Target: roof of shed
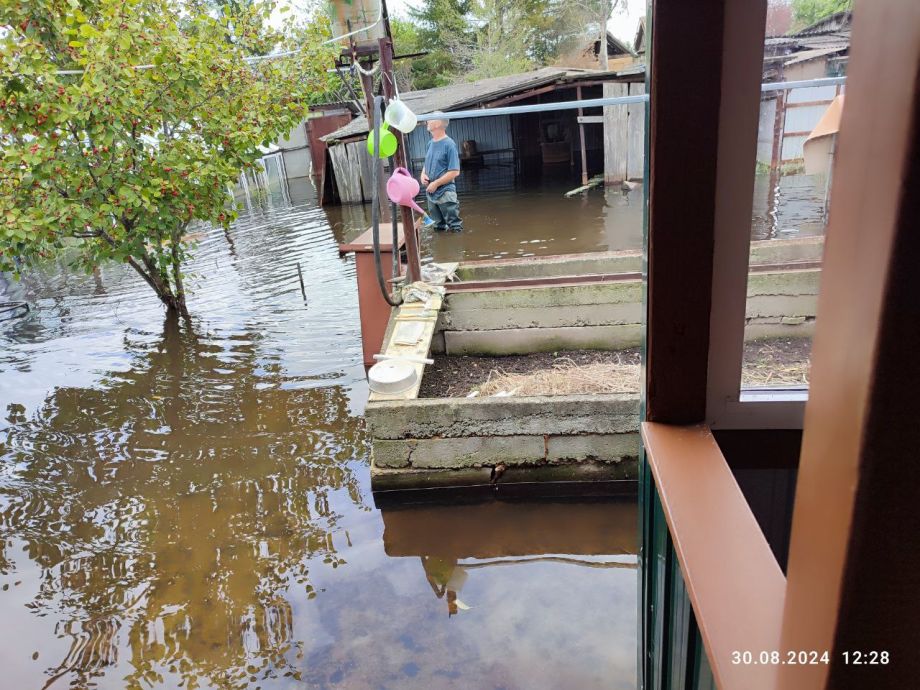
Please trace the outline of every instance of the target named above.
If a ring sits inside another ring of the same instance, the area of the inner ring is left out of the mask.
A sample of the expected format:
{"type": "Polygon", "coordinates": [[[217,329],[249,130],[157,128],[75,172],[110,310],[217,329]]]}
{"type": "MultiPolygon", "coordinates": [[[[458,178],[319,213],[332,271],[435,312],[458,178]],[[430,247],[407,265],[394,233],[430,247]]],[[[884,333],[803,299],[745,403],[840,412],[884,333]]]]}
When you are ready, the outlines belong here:
{"type": "Polygon", "coordinates": [[[802,29],[795,34],[798,36],[817,35],[830,32],[846,31],[848,33],[852,24],[852,10],[843,10],[827,16],[808,26],[802,29]]]}
{"type": "MultiPolygon", "coordinates": [[[[399,97],[418,115],[440,111],[445,112],[473,107],[527,90],[544,86],[557,82],[593,79],[605,79],[632,74],[635,70],[627,70],[618,72],[554,67],[545,67],[534,71],[429,89],[403,93],[399,97]]],[[[362,115],[345,126],[320,139],[327,141],[336,141],[367,134],[368,128],[367,119],[362,115]]]]}
{"type": "Polygon", "coordinates": [[[848,49],[849,45],[843,45],[822,49],[808,50],[796,53],[790,56],[788,60],[783,63],[785,66],[789,66],[815,59],[835,54],[848,49]]]}

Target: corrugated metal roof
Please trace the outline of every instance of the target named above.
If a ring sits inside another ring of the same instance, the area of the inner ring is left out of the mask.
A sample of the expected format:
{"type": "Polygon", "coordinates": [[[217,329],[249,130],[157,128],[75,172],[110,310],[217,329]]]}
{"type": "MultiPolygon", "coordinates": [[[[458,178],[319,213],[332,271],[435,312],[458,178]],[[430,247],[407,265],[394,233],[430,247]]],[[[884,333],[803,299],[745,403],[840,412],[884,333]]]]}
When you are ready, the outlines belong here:
{"type": "Polygon", "coordinates": [[[797,32],[796,36],[804,36],[824,34],[830,32],[849,31],[852,24],[852,10],[843,10],[827,16],[797,32]]]}
{"type": "MultiPolygon", "coordinates": [[[[594,70],[546,67],[530,72],[457,84],[431,89],[403,93],[399,97],[418,115],[440,111],[444,112],[458,110],[497,100],[505,96],[558,82],[608,78],[642,73],[645,67],[641,66],[618,72],[605,72],[594,70]]],[[[368,129],[367,120],[362,115],[341,129],[321,138],[325,141],[342,140],[367,134],[368,129]]]]}
{"type": "Polygon", "coordinates": [[[828,47],[833,45],[846,44],[848,45],[850,41],[850,32],[847,30],[814,35],[800,36],[802,35],[774,37],[766,38],[764,43],[765,49],[779,48],[788,47],[800,49],[814,49],[828,47]]]}
{"type": "Polygon", "coordinates": [[[849,45],[841,45],[839,46],[822,49],[808,50],[790,55],[788,60],[784,62],[785,67],[809,61],[810,60],[832,55],[847,49],[849,45]]]}

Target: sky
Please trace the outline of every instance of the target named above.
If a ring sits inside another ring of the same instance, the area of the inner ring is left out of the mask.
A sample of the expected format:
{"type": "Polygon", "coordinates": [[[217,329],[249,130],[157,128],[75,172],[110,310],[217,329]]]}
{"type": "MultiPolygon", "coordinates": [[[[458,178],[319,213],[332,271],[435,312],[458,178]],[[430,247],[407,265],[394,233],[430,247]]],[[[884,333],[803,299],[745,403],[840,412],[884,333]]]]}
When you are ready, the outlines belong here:
{"type": "MultiPolygon", "coordinates": [[[[613,16],[608,24],[608,29],[618,38],[631,43],[634,38],[640,17],[646,13],[646,0],[620,0],[619,4],[621,8],[613,16]]],[[[387,8],[392,16],[408,17],[407,10],[420,4],[420,0],[387,0],[387,8]]]]}

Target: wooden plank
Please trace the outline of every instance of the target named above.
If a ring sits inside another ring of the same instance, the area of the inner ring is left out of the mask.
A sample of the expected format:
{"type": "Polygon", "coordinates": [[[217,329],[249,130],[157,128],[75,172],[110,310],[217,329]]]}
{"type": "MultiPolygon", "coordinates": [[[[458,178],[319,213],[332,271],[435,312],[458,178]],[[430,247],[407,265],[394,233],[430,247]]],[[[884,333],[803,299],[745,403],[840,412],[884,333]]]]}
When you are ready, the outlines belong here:
{"type": "MultiPolygon", "coordinates": [[[[369,228],[349,242],[339,245],[339,253],[342,254],[350,252],[373,252],[373,228],[369,228]]],[[[385,227],[381,226],[379,235],[380,245],[381,252],[387,252],[391,251],[392,245],[392,228],[390,224],[385,227]]],[[[401,249],[404,243],[404,233],[402,224],[397,224],[397,231],[398,245],[401,249]]]]}
{"type": "Polygon", "coordinates": [[[578,116],[576,121],[580,124],[604,124],[604,116],[578,116]]]}
{"type": "Polygon", "coordinates": [[[363,201],[367,202],[372,199],[372,190],[371,185],[372,175],[371,160],[369,155],[367,154],[365,142],[357,142],[347,145],[349,152],[349,159],[352,163],[359,171],[359,182],[363,201]]]}
{"type": "MultiPolygon", "coordinates": [[[[604,163],[605,184],[611,184],[621,182],[626,178],[627,172],[627,106],[623,105],[607,106],[603,107],[604,135],[605,146],[604,155],[604,163]]],[[[610,83],[603,86],[603,98],[620,97],[628,95],[628,84],[610,83]]]]}
{"type": "MultiPolygon", "coordinates": [[[[627,106],[627,179],[644,179],[645,150],[645,103],[635,103],[627,106]]],[[[641,95],[645,93],[645,85],[641,83],[634,83],[629,85],[629,95],[641,95]]]]}
{"type": "Polygon", "coordinates": [[[706,35],[704,46],[694,57],[694,72],[706,75],[722,75],[722,52],[725,3],[721,0],[707,0],[701,3],[677,3],[655,0],[656,24],[651,36],[655,67],[650,80],[650,177],[647,183],[649,200],[647,249],[648,255],[646,363],[647,420],[681,424],[696,423],[705,420],[712,290],[712,275],[721,82],[719,78],[687,79],[687,45],[689,36],[706,35]]]}
{"type": "Polygon", "coordinates": [[[340,145],[330,146],[328,150],[331,158],[340,199],[344,203],[358,203],[362,202],[360,186],[360,170],[352,164],[348,152],[347,145],[340,145]]]}
{"type": "Polygon", "coordinates": [[[779,651],[786,581],[769,546],[709,428],[705,426],[675,426],[644,422],[641,429],[644,446],[695,616],[717,685],[725,690],[772,690],[776,666],[769,664],[736,664],[732,662],[734,650],[750,650],[758,662],[760,651],[779,651]]]}
{"type": "MultiPolygon", "coordinates": [[[[423,304],[419,303],[406,304],[394,310],[393,315],[387,334],[383,354],[397,356],[428,357],[431,348],[431,344],[442,303],[442,298],[436,295],[431,297],[432,309],[426,311],[423,304]],[[424,323],[424,327],[421,337],[415,345],[401,345],[394,342],[395,338],[396,326],[399,322],[410,318],[414,321],[420,321],[424,323]]],[[[416,384],[409,390],[397,395],[389,395],[371,392],[369,398],[369,402],[376,402],[390,400],[413,400],[417,398],[426,365],[419,363],[414,364],[417,376],[416,384]]]]}
{"type": "Polygon", "coordinates": [[[920,11],[917,0],[880,0],[862,4],[855,21],[846,90],[846,102],[838,138],[826,248],[812,358],[812,365],[790,546],[782,648],[830,650],[829,665],[781,667],[778,686],[786,690],[813,688],[905,688],[917,685],[916,657],[920,603],[917,592],[920,569],[918,491],[920,477],[917,387],[920,383],[920,321],[918,317],[920,238],[916,227],[920,209],[920,11]],[[852,664],[855,651],[885,652],[889,663],[852,664]],[[883,40],[884,50],[874,48],[883,40]]]}
{"type": "Polygon", "coordinates": [[[587,190],[604,182],[603,176],[596,176],[592,178],[585,184],[569,191],[564,194],[565,197],[570,197],[576,194],[587,190]]]}

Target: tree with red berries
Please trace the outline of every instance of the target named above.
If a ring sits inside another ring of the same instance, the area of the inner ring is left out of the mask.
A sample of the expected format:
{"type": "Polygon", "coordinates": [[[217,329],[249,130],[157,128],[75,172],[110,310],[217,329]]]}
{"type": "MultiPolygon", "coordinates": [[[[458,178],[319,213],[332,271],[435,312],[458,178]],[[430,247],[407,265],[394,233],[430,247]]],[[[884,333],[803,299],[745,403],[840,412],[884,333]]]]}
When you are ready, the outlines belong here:
{"type": "Polygon", "coordinates": [[[291,131],[303,118],[311,95],[327,86],[331,51],[320,43],[295,45],[287,31],[272,29],[268,21],[274,5],[262,0],[220,7],[196,0],[11,0],[0,5],[0,271],[17,273],[41,258],[63,255],[89,271],[105,261],[122,261],[132,266],[170,310],[188,317],[182,267],[192,246],[185,232],[192,221],[228,224],[235,218],[227,192],[242,172],[258,164],[262,147],[291,131]],[[270,54],[293,50],[293,55],[271,59],[270,54]]]}

